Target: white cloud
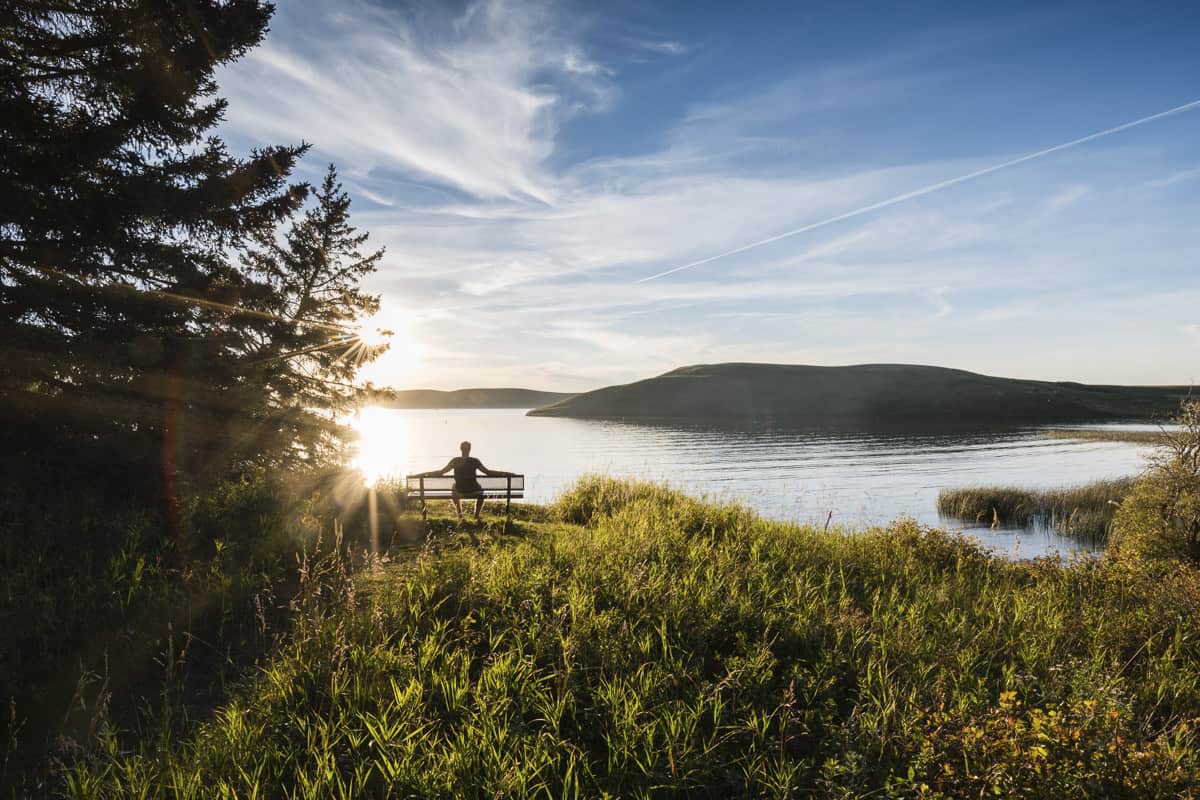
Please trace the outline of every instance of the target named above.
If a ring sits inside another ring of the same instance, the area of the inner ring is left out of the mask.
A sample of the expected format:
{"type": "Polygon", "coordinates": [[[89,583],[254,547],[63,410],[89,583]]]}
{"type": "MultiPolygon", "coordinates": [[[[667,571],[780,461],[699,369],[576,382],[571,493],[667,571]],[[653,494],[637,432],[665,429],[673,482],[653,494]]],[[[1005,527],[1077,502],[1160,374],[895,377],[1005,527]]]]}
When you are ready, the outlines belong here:
{"type": "MultiPolygon", "coordinates": [[[[1195,248],[1148,190],[1131,201],[1129,171],[1151,156],[1079,149],[1060,169],[1058,157],[855,218],[650,283],[634,285],[634,280],[993,164],[1004,154],[980,153],[977,159],[898,158],[892,167],[815,158],[808,148],[828,146],[805,122],[835,110],[906,102],[928,77],[889,58],[871,65],[828,68],[702,102],[661,134],[661,145],[638,153],[577,162],[553,157],[571,115],[613,109],[619,65],[598,62],[556,7],[483,0],[453,20],[424,18],[352,0],[338,9],[309,0],[283,6],[268,41],[220,79],[231,100],[229,126],[266,142],[291,141],[302,135],[338,164],[355,199],[354,221],[389,252],[370,288],[409,307],[411,335],[425,343],[420,376],[405,384],[456,387],[486,383],[572,389],[630,380],[686,363],[741,360],[829,363],[903,360],[974,367],[995,373],[1085,378],[1086,345],[1044,353],[1041,330],[1079,337],[1081,319],[1063,326],[1064,311],[1092,308],[1078,290],[1096,275],[1177,262],[1195,248]],[[1019,356],[1022,346],[1039,363],[1030,367],[1019,356]]],[[[1181,307],[1163,302],[1158,331],[1200,337],[1181,307]]],[[[1120,303],[1135,308],[1148,280],[1141,276],[1120,303]]],[[[1110,327],[1091,335],[1117,337],[1127,315],[1114,309],[1110,327]]],[[[664,55],[676,55],[671,37],[651,37],[664,55]]]]}
{"type": "Polygon", "coordinates": [[[514,198],[552,203],[557,192],[554,178],[545,168],[561,121],[583,109],[606,106],[615,91],[607,82],[608,70],[589,59],[559,27],[559,19],[551,9],[533,4],[486,0],[450,22],[402,14],[361,0],[346,0],[336,5],[310,0],[287,5],[272,25],[276,29],[263,44],[219,77],[223,90],[231,99],[227,125],[262,142],[292,141],[301,133],[319,152],[361,170],[392,169],[486,198],[514,198]]]}

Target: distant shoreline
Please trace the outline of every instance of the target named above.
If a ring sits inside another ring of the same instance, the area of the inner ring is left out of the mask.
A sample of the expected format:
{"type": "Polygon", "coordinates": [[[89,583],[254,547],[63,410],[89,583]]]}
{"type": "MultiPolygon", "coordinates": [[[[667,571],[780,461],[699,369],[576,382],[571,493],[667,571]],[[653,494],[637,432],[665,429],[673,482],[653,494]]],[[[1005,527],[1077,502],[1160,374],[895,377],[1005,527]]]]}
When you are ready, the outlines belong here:
{"type": "Polygon", "coordinates": [[[569,393],[551,392],[519,388],[472,388],[448,391],[423,389],[407,390],[390,390],[382,393],[372,401],[372,405],[385,408],[413,410],[492,409],[530,409],[563,401],[573,396],[569,393]]]}
{"type": "Polygon", "coordinates": [[[583,393],[531,410],[528,415],[615,420],[664,422],[696,419],[769,420],[779,424],[869,426],[1065,424],[1112,421],[1162,421],[1170,417],[1192,390],[1184,386],[1111,386],[1001,378],[955,369],[917,365],[875,364],[834,367],[735,363],[684,367],[653,378],[583,393]]]}

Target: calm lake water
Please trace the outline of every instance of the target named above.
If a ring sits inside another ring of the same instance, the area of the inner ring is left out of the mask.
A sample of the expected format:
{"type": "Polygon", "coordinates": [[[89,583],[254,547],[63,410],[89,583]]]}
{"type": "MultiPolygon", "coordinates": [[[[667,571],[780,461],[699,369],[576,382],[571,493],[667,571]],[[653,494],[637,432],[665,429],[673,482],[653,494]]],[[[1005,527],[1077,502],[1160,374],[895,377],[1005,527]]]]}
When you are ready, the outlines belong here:
{"type": "MultiPolygon", "coordinates": [[[[526,475],[526,502],[549,502],[580,475],[589,472],[662,481],[691,494],[739,501],[774,519],[824,524],[832,511],[832,525],[860,527],[884,523],[903,516],[969,533],[996,550],[1017,558],[1085,550],[1077,541],[1045,529],[991,529],[938,517],[935,500],[940,488],[1004,484],[1043,489],[1135,474],[1144,468],[1148,448],[1134,444],[1051,439],[1036,428],[934,433],[789,430],[764,426],[737,428],[696,425],[665,426],[526,416],[524,410],[393,410],[370,408],[360,414],[360,467],[375,476],[395,476],[440,468],[456,453],[459,440],[473,441],[473,454],[489,467],[526,475]]],[[[1103,427],[1149,429],[1153,426],[1112,425],[1103,427]]]]}

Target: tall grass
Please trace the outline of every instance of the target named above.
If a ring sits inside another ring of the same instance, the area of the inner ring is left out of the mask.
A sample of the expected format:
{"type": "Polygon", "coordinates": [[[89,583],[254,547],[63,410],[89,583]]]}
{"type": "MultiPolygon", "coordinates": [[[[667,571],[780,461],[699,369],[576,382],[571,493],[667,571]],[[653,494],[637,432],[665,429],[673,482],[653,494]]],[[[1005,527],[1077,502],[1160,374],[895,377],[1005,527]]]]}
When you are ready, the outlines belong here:
{"type": "MultiPolygon", "coordinates": [[[[287,602],[299,585],[296,557],[339,517],[360,549],[369,541],[365,492],[359,478],[348,483],[336,472],[316,490],[305,475],[270,476],[258,470],[219,482],[194,497],[179,496],[174,524],[144,484],[74,480],[57,485],[36,480],[0,482],[0,798],[45,795],[48,764],[87,753],[99,732],[111,728],[183,731],[222,702],[247,669],[266,661],[295,620],[287,602]]],[[[404,500],[392,487],[380,487],[378,521],[390,541],[404,500]]]]}
{"type": "Polygon", "coordinates": [[[482,536],[476,545],[426,548],[417,558],[352,578],[338,559],[311,562],[296,605],[295,637],[213,717],[187,735],[130,741],[109,733],[104,746],[64,771],[65,788],[75,797],[853,797],[1175,797],[1200,784],[1200,576],[1183,566],[1149,576],[1117,561],[1014,563],[993,558],[969,541],[908,522],[853,535],[764,521],[740,507],[702,503],[651,485],[589,479],[570,490],[549,514],[519,522],[517,537],[482,536]]]}
{"type": "Polygon", "coordinates": [[[1024,526],[1039,523],[1094,543],[1103,543],[1107,538],[1114,514],[1120,503],[1133,489],[1135,478],[1126,478],[1094,482],[1082,486],[1045,490],[1032,490],[1015,487],[973,487],[940,490],[937,502],[938,512],[944,516],[976,522],[1024,526]]]}

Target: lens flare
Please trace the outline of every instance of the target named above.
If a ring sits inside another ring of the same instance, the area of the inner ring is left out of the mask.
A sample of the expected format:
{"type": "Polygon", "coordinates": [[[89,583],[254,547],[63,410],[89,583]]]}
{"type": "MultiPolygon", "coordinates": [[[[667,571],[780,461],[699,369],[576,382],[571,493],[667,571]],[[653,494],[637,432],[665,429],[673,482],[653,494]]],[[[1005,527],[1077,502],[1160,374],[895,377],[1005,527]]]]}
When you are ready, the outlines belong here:
{"type": "Polygon", "coordinates": [[[369,487],[385,480],[402,478],[405,473],[404,456],[406,449],[397,437],[401,428],[395,424],[394,411],[369,405],[359,410],[349,422],[359,435],[358,447],[352,465],[362,474],[369,487]]]}
{"type": "Polygon", "coordinates": [[[417,379],[424,359],[425,349],[419,335],[416,316],[411,311],[396,305],[388,305],[371,317],[359,320],[354,332],[359,337],[356,341],[367,351],[378,345],[387,345],[387,349],[369,362],[363,364],[359,374],[362,379],[384,386],[400,387],[417,379]]]}
{"type": "Polygon", "coordinates": [[[368,347],[374,347],[390,344],[393,335],[392,331],[372,324],[369,322],[365,322],[357,327],[354,332],[354,337],[368,347]]]}

